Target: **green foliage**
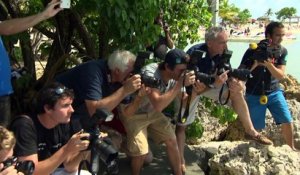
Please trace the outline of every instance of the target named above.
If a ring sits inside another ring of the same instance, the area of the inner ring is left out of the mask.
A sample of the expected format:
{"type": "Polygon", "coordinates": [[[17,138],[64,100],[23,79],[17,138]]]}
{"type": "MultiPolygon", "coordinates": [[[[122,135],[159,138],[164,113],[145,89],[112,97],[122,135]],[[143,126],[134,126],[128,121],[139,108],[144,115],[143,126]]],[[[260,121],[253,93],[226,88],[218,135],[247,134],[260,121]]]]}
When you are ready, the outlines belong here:
{"type": "Polygon", "coordinates": [[[269,8],[265,14],[266,17],[271,17],[273,14],[273,12],[271,8],[269,8]]]}
{"type": "Polygon", "coordinates": [[[223,21],[224,22],[238,24],[243,24],[247,23],[249,18],[251,18],[252,15],[251,15],[249,10],[247,9],[241,10],[233,4],[231,4],[230,5],[229,0],[222,0],[224,1],[220,1],[220,14],[219,14],[223,21]]]}
{"type": "Polygon", "coordinates": [[[186,132],[186,136],[187,140],[195,139],[197,138],[201,138],[203,134],[204,130],[204,129],[200,121],[199,117],[196,117],[195,121],[190,125],[187,127],[186,132]]]}
{"type": "MultiPolygon", "coordinates": [[[[204,97],[202,97],[201,96],[200,101],[204,106],[210,113],[210,115],[219,119],[219,123],[222,124],[230,123],[236,120],[238,116],[237,115],[233,110],[233,109],[227,106],[221,105],[216,103],[212,100],[208,98],[204,97]]],[[[197,139],[202,137],[204,130],[204,129],[200,121],[199,117],[196,117],[196,120],[190,125],[188,127],[186,131],[186,134],[187,140],[193,142],[193,140],[197,139]]]]}
{"type": "Polygon", "coordinates": [[[219,119],[219,123],[224,124],[228,122],[230,123],[231,122],[235,121],[237,119],[237,115],[233,110],[233,109],[227,106],[224,106],[216,103],[212,101],[212,100],[205,97],[202,97],[201,100],[205,107],[209,109],[210,110],[210,114],[215,117],[219,119]]]}
{"type": "Polygon", "coordinates": [[[167,1],[161,0],[112,0],[104,1],[90,0],[88,4],[84,1],[76,1],[74,9],[78,10],[81,15],[84,22],[93,38],[95,38],[98,43],[100,38],[97,35],[103,30],[106,36],[101,38],[106,40],[105,42],[109,43],[109,50],[111,51],[117,49],[127,49],[136,52],[140,50],[145,50],[145,46],[156,41],[161,31],[160,27],[154,24],[155,17],[159,14],[160,8],[162,8],[165,14],[164,18],[169,25],[172,36],[176,44],[176,47],[183,48],[187,45],[188,38],[192,42],[198,41],[200,38],[198,31],[200,25],[209,26],[211,15],[208,9],[208,6],[205,0],[199,0],[179,1],[171,0],[167,1]]]}
{"type": "Polygon", "coordinates": [[[251,15],[249,10],[247,9],[246,9],[242,11],[240,12],[239,12],[238,16],[240,24],[246,24],[248,21],[250,17],[251,19],[251,15]]]}
{"type": "Polygon", "coordinates": [[[23,90],[25,89],[29,89],[30,85],[30,81],[32,81],[32,79],[31,75],[30,75],[27,73],[23,75],[20,78],[13,80],[14,90],[16,94],[22,94],[23,90]]]}
{"type": "Polygon", "coordinates": [[[220,2],[219,12],[219,16],[221,17],[223,22],[234,23],[239,13],[239,8],[235,7],[235,5],[229,3],[229,0],[224,0],[220,2]]]}
{"type": "Polygon", "coordinates": [[[286,19],[290,18],[296,14],[297,12],[296,8],[292,7],[286,7],[284,8],[283,8],[274,14],[276,14],[277,15],[277,19],[279,20],[283,20],[282,21],[286,19]]]}

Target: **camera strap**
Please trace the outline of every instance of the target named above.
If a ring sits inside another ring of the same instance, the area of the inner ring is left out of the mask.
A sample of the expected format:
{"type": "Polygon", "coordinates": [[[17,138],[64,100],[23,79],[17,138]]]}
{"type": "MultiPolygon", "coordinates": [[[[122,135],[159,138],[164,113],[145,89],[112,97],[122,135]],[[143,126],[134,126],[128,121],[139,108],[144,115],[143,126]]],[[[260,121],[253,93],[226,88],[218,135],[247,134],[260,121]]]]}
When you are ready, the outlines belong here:
{"type": "MultiPolygon", "coordinates": [[[[180,102],[180,106],[177,118],[177,122],[181,123],[185,123],[187,120],[189,116],[189,110],[191,98],[192,93],[188,94],[188,97],[184,113],[182,116],[181,112],[182,114],[183,101],[184,93],[185,93],[183,90],[180,102]]],[[[184,76],[183,83],[183,87],[186,87],[184,86],[185,78],[185,74],[184,76]]],[[[190,88],[192,88],[191,86],[190,88]]]]}
{"type": "Polygon", "coordinates": [[[228,88],[228,84],[226,80],[226,83],[223,84],[221,90],[220,88],[219,97],[219,103],[222,105],[226,105],[228,103],[230,96],[230,92],[228,89],[228,94],[225,101],[223,103],[222,98],[222,97],[225,85],[227,85],[228,88]]]}
{"type": "MultiPolygon", "coordinates": [[[[85,167],[90,167],[90,162],[89,164],[88,160],[84,160],[80,162],[78,169],[78,175],[80,175],[81,171],[83,168],[82,168],[84,165],[85,163],[85,167]]],[[[89,170],[89,171],[92,175],[96,175],[96,174],[92,172],[89,170]]]]}

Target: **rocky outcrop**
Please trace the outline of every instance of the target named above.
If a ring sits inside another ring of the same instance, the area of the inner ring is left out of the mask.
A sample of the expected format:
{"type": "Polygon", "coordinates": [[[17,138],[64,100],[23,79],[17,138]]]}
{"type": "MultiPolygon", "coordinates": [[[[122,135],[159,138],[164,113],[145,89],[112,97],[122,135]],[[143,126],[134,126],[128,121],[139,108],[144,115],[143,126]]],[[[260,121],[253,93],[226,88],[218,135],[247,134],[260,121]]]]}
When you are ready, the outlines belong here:
{"type": "Polygon", "coordinates": [[[300,101],[300,85],[298,81],[293,77],[291,75],[287,75],[284,79],[279,82],[281,83],[283,90],[284,88],[285,94],[287,99],[296,99],[299,103],[300,101]]]}
{"type": "Polygon", "coordinates": [[[255,175],[292,174],[300,174],[300,167],[298,166],[300,162],[300,154],[291,150],[289,146],[285,145],[278,147],[270,146],[266,146],[260,145],[254,142],[250,142],[236,141],[232,142],[228,141],[224,141],[220,142],[211,142],[203,144],[197,146],[193,146],[193,149],[196,150],[197,154],[201,159],[199,162],[200,167],[208,174],[213,175],[248,175],[252,174],[255,175]]]}
{"type": "MultiPolygon", "coordinates": [[[[198,112],[204,129],[204,132],[202,138],[198,140],[199,145],[190,145],[191,148],[194,149],[199,158],[199,165],[207,174],[234,175],[254,174],[257,175],[289,174],[293,175],[300,174],[300,169],[299,165],[300,161],[300,153],[293,151],[290,147],[286,145],[282,136],[280,127],[276,126],[270,112],[267,112],[266,119],[266,128],[260,132],[269,137],[274,143],[274,145],[270,146],[259,145],[253,141],[246,140],[244,137],[244,130],[241,123],[238,121],[228,125],[220,125],[217,118],[211,117],[206,109],[200,105],[198,112]]],[[[287,78],[281,81],[281,84],[284,89],[290,110],[294,120],[293,124],[294,128],[295,146],[300,149],[300,124],[299,120],[300,116],[300,84],[292,77],[287,75],[287,78]]]]}

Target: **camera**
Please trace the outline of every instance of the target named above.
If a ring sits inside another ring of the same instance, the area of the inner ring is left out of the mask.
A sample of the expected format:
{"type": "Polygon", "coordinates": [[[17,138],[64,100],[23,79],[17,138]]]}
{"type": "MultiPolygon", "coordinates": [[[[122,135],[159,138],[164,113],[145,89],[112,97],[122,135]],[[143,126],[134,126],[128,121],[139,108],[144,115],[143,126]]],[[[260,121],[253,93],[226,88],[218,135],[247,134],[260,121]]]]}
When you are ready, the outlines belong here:
{"type": "Polygon", "coordinates": [[[35,167],[33,161],[18,161],[17,157],[13,157],[8,159],[3,162],[2,162],[4,166],[2,170],[0,171],[2,171],[8,167],[14,165],[15,165],[15,169],[19,172],[21,172],[25,175],[32,175],[34,171],[35,167]]]}
{"type": "MultiPolygon", "coordinates": [[[[250,70],[246,69],[233,69],[231,68],[230,59],[232,55],[232,51],[226,49],[222,55],[217,56],[214,60],[214,65],[213,70],[217,70],[217,75],[219,75],[228,70],[229,70],[228,75],[228,77],[233,77],[243,81],[245,81],[249,78],[251,78],[251,74],[250,70]]],[[[206,56],[206,52],[200,50],[196,50],[191,53],[189,65],[188,66],[188,70],[193,70],[195,71],[196,79],[202,82],[207,86],[209,87],[214,83],[215,79],[214,75],[211,75],[199,72],[198,64],[199,65],[200,64],[200,60],[206,56]]]]}
{"type": "Polygon", "coordinates": [[[111,141],[107,138],[104,138],[100,137],[100,133],[99,124],[100,124],[105,121],[109,121],[113,118],[113,114],[104,109],[97,109],[96,111],[91,118],[85,122],[83,126],[84,130],[90,134],[91,135],[87,138],[81,138],[84,140],[89,140],[90,142],[88,149],[92,150],[91,151],[91,157],[89,171],[96,174],[99,172],[99,167],[100,159],[106,166],[106,171],[109,173],[114,173],[118,172],[118,165],[117,161],[118,153],[112,145],[111,141]]]}
{"type": "Polygon", "coordinates": [[[219,75],[228,70],[229,70],[228,74],[228,77],[232,77],[238,79],[242,81],[246,81],[247,79],[252,77],[251,72],[250,70],[246,69],[235,69],[231,68],[230,59],[232,55],[232,51],[226,49],[223,54],[219,57],[216,65],[215,65],[217,70],[217,74],[219,75]]]}
{"type": "Polygon", "coordinates": [[[147,76],[147,72],[141,72],[142,67],[147,64],[147,60],[151,60],[153,57],[153,53],[148,51],[144,51],[142,52],[138,52],[136,60],[134,65],[134,69],[132,73],[135,74],[140,74],[141,78],[141,82],[147,87],[156,88],[161,84],[161,80],[154,78],[156,77],[152,77],[148,75],[147,76]]]}
{"type": "Polygon", "coordinates": [[[215,81],[215,77],[212,75],[211,75],[204,73],[200,72],[199,69],[198,65],[200,64],[200,60],[205,57],[206,52],[200,50],[196,50],[191,53],[189,64],[187,65],[187,69],[189,70],[193,70],[195,72],[196,80],[198,80],[203,83],[207,86],[211,86],[214,82],[215,81]]]}
{"type": "Polygon", "coordinates": [[[60,8],[69,9],[71,5],[71,1],[70,3],[71,0],[61,0],[60,7],[60,8]]]}
{"type": "Polygon", "coordinates": [[[257,44],[255,43],[251,43],[250,46],[251,49],[254,50],[253,57],[253,59],[258,61],[259,62],[263,62],[269,58],[277,58],[281,56],[281,47],[279,46],[275,47],[271,47],[271,44],[272,40],[268,39],[266,39],[261,41],[257,44]]]}

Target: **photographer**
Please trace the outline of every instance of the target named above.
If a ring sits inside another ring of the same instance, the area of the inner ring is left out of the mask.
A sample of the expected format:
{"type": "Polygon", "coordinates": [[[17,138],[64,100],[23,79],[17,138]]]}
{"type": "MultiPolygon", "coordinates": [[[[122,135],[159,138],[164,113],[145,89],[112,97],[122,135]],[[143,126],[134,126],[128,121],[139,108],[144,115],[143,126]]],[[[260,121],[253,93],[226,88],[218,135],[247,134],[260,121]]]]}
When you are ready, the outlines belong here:
{"type": "Polygon", "coordinates": [[[159,37],[158,41],[157,41],[151,45],[146,48],[147,50],[152,52],[154,53],[154,57],[161,59],[159,60],[164,60],[166,53],[167,55],[168,48],[171,49],[174,47],[174,43],[171,36],[170,31],[168,24],[164,21],[164,13],[162,9],[160,9],[160,11],[159,15],[155,18],[154,23],[154,24],[159,26],[161,27],[163,32],[159,37]]]}
{"type": "Polygon", "coordinates": [[[160,82],[157,87],[143,87],[130,104],[126,105],[122,105],[121,108],[122,114],[121,119],[127,132],[127,144],[131,158],[132,175],[136,175],[140,174],[141,169],[147,154],[149,150],[148,146],[148,136],[153,139],[155,143],[165,143],[168,155],[174,174],[179,175],[183,174],[180,165],[180,158],[175,134],[170,121],[161,111],[170,104],[181,91],[181,88],[185,85],[190,85],[194,83],[195,79],[193,72],[183,73],[186,69],[186,63],[187,55],[182,51],[178,49],[174,49],[167,53],[165,60],[161,64],[153,63],[146,66],[142,69],[142,74],[154,78],[160,82]]]}
{"type": "Polygon", "coordinates": [[[217,101],[219,93],[225,83],[228,82],[228,88],[225,87],[225,93],[222,95],[227,95],[230,91],[230,98],[231,104],[234,110],[238,115],[248,137],[258,142],[259,143],[268,145],[272,144],[272,141],[257,132],[254,128],[251,121],[247,105],[244,98],[244,88],[245,90],[244,82],[232,77],[228,78],[228,70],[218,74],[216,73],[220,71],[215,69],[217,64],[218,66],[218,62],[222,62],[222,56],[224,52],[227,48],[228,37],[225,30],[221,27],[212,27],[206,31],[205,36],[205,43],[192,46],[187,52],[190,56],[196,49],[202,51],[205,53],[198,64],[199,72],[214,76],[215,81],[208,85],[205,91],[201,95],[205,96],[214,100],[217,101]]]}
{"type": "Polygon", "coordinates": [[[17,171],[14,166],[14,165],[8,167],[4,169],[4,162],[8,159],[12,157],[13,153],[13,149],[15,145],[16,141],[12,132],[8,131],[7,129],[2,126],[0,126],[0,175],[23,175],[23,173],[21,172],[17,172],[17,171]]]}
{"type": "MultiPolygon", "coordinates": [[[[17,142],[14,151],[14,155],[22,161],[27,160],[33,161],[35,165],[34,175],[50,174],[55,175],[69,174],[75,175],[78,170],[79,165],[82,160],[86,160],[89,156],[89,151],[85,151],[88,147],[89,141],[81,139],[89,136],[89,134],[79,132],[72,135],[72,132],[69,125],[71,114],[74,111],[71,105],[73,101],[73,91],[58,83],[53,83],[39,91],[36,102],[36,113],[29,116],[24,115],[16,117],[11,124],[11,129],[15,134],[17,142]]],[[[81,171],[81,175],[85,172],[81,171]]]]}
{"type": "Polygon", "coordinates": [[[264,40],[259,43],[257,49],[248,49],[243,56],[240,67],[252,70],[252,74],[253,78],[249,79],[246,84],[246,99],[250,113],[251,118],[255,128],[260,130],[265,128],[265,121],[266,109],[269,109],[277,125],[281,125],[283,135],[286,142],[291,148],[295,150],[294,143],[292,118],[282,90],[279,85],[279,80],[284,77],[287,59],[287,50],[281,44],[285,33],[283,24],[278,22],[272,22],[267,25],[265,32],[265,36],[267,40],[264,40]]]}
{"type": "MultiPolygon", "coordinates": [[[[0,125],[7,126],[11,120],[11,101],[10,96],[13,92],[11,81],[11,71],[10,60],[6,50],[5,49],[1,36],[0,37],[0,56],[1,60],[0,69],[0,85],[1,83],[0,90],[0,114],[1,112],[0,121],[0,125]]],[[[59,8],[55,8],[61,3],[57,0],[52,0],[47,6],[44,11],[34,15],[26,17],[13,19],[9,19],[4,21],[0,21],[0,35],[12,35],[23,31],[37,24],[42,21],[52,17],[56,15],[60,11],[64,9],[59,8]]]]}
{"type": "Polygon", "coordinates": [[[100,59],[87,62],[75,67],[55,77],[57,81],[74,90],[75,98],[73,105],[74,107],[74,112],[72,115],[72,122],[77,122],[79,119],[81,124],[85,126],[87,121],[87,117],[91,117],[95,113],[96,109],[104,109],[114,112],[115,116],[112,122],[107,123],[103,123],[103,125],[107,125],[117,131],[113,134],[117,136],[113,141],[116,147],[118,148],[120,143],[119,139],[122,139],[118,136],[118,132],[123,134],[125,132],[121,123],[117,118],[118,113],[114,110],[121,101],[141,87],[141,80],[139,75],[131,75],[136,57],[135,55],[128,51],[122,50],[116,50],[106,59],[100,59]]]}

